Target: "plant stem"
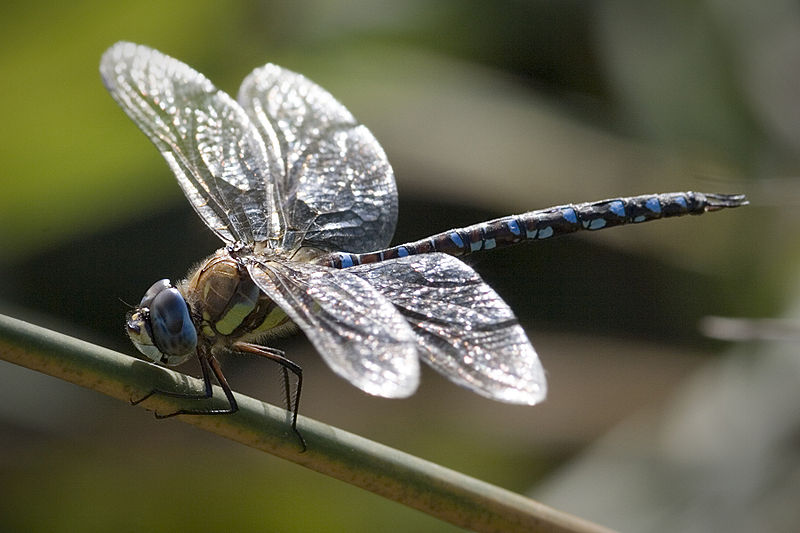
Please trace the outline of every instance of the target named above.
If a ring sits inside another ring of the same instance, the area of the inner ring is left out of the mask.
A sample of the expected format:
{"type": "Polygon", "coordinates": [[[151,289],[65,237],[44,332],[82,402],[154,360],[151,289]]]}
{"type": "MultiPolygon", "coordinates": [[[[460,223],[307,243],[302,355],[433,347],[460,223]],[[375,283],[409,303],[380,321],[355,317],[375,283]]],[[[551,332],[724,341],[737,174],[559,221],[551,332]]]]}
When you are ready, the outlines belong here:
{"type": "MultiPolygon", "coordinates": [[[[417,509],[456,525],[476,531],[511,532],[515,531],[578,532],[603,532],[608,530],[519,495],[410,455],[305,417],[298,417],[298,427],[307,441],[308,449],[302,454],[298,439],[291,433],[289,412],[240,394],[235,394],[240,410],[235,415],[217,416],[178,416],[180,420],[252,447],[262,450],[417,509]]],[[[0,314],[0,358],[114,397],[126,402],[143,396],[154,388],[200,393],[203,389],[201,381],[156,365],[0,314]]],[[[167,413],[180,407],[183,400],[157,395],[142,403],[148,408],[167,413]]],[[[216,386],[213,406],[227,407],[220,389],[216,386]]]]}

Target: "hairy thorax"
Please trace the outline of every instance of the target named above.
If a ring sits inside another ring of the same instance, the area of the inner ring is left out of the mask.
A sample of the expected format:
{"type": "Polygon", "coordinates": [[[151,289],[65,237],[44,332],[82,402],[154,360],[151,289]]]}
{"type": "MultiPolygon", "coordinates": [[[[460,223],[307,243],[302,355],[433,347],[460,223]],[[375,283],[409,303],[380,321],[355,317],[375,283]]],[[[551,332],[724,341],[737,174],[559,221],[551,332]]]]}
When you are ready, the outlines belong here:
{"type": "Polygon", "coordinates": [[[202,343],[213,350],[227,349],[235,341],[249,342],[266,337],[287,333],[293,329],[293,324],[285,313],[265,294],[255,285],[243,263],[231,255],[227,248],[222,248],[198,265],[178,287],[189,306],[202,343]]]}

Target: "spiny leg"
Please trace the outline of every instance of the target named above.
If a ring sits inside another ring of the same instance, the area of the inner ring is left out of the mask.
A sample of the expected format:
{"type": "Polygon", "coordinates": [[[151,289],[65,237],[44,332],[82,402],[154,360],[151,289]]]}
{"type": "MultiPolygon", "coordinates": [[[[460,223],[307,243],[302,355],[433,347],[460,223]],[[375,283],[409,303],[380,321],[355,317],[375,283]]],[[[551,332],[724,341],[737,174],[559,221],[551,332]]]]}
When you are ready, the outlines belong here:
{"type": "MultiPolygon", "coordinates": [[[[285,398],[285,405],[287,410],[293,410],[292,407],[295,402],[293,402],[291,394],[291,386],[289,378],[289,373],[286,366],[280,365],[281,381],[281,385],[285,398]]],[[[285,354],[282,351],[266,347],[265,348],[272,352],[276,352],[280,355],[285,354]]],[[[257,355],[261,355],[260,353],[257,355]]]]}
{"type": "Polygon", "coordinates": [[[291,387],[289,379],[288,371],[285,366],[280,366],[281,373],[282,387],[285,397],[285,404],[287,407],[287,409],[290,409],[292,404],[291,391],[291,387]]]}
{"type": "Polygon", "coordinates": [[[280,365],[283,374],[288,406],[292,413],[292,422],[291,427],[301,443],[304,452],[307,448],[305,440],[297,428],[297,420],[299,409],[299,403],[301,395],[303,378],[302,373],[302,368],[297,364],[286,357],[284,352],[280,350],[254,344],[242,342],[238,342],[233,345],[233,349],[243,352],[262,356],[272,360],[280,365]],[[287,370],[291,372],[297,377],[297,383],[294,400],[292,403],[290,396],[287,370]]]}
{"type": "Polygon", "coordinates": [[[212,356],[206,357],[199,357],[201,367],[205,391],[201,394],[185,393],[155,389],[140,399],[130,403],[133,405],[137,405],[153,395],[158,394],[170,397],[191,400],[207,400],[213,396],[213,388],[211,377],[212,372],[220,385],[230,406],[225,409],[180,409],[168,414],[155,413],[155,418],[162,419],[180,415],[217,415],[232,414],[238,411],[238,405],[216,358],[212,356]]]}
{"type": "Polygon", "coordinates": [[[190,399],[207,399],[212,397],[213,393],[212,385],[206,364],[204,364],[204,357],[199,357],[201,368],[203,374],[204,388],[204,392],[200,394],[179,392],[160,389],[156,388],[137,400],[130,400],[130,404],[136,406],[156,394],[175,398],[190,399]]]}

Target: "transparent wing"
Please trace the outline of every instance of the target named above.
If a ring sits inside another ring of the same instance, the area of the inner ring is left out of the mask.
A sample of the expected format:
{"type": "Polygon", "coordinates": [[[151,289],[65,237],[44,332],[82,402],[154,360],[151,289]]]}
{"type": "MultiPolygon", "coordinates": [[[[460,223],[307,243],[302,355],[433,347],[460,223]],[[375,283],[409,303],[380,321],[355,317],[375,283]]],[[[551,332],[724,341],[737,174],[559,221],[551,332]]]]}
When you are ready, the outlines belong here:
{"type": "Polygon", "coordinates": [[[282,228],[280,205],[273,180],[283,172],[278,146],[267,145],[242,108],[226,93],[217,89],[208,79],[180,61],[144,46],[121,42],[108,49],[101,59],[100,70],[104,83],[114,99],[158,148],[170,166],[190,203],[209,227],[224,241],[259,242],[278,236],[282,228]]]}
{"type": "Polygon", "coordinates": [[[419,365],[415,336],[408,323],[389,301],[363,280],[345,271],[314,264],[294,262],[281,263],[257,261],[251,258],[248,263],[248,270],[253,280],[303,331],[333,371],[367,393],[384,397],[405,397],[413,394],[419,383],[419,365]]]}
{"type": "Polygon", "coordinates": [[[454,382],[492,399],[512,403],[534,405],[546,397],[546,378],[538,356],[510,308],[470,267],[453,257],[438,252],[352,267],[346,270],[370,283],[396,306],[412,326],[422,347],[420,356],[431,366],[454,382]]]}
{"type": "Polygon", "coordinates": [[[271,64],[255,70],[244,80],[237,99],[249,115],[265,139],[273,139],[280,149],[285,167],[284,180],[280,185],[284,200],[289,236],[295,241],[284,243],[285,248],[292,249],[301,244],[332,251],[337,250],[364,252],[386,247],[393,236],[397,215],[397,195],[393,172],[384,151],[366,127],[358,124],[349,111],[326,91],[303,76],[271,64]]]}

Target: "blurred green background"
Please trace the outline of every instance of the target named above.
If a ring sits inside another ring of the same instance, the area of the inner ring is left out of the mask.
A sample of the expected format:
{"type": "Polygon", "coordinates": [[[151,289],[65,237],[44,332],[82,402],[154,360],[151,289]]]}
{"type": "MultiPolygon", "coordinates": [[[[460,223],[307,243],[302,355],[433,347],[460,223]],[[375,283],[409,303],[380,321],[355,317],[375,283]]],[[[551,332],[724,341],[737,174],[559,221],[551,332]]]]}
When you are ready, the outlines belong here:
{"type": "MultiPolygon", "coordinates": [[[[220,246],[185,201],[162,158],[105,92],[96,69],[102,52],[119,39],[146,44],[187,62],[232,95],[248,71],[270,61],[304,74],[327,89],[375,133],[394,165],[401,201],[396,243],[513,212],[624,195],[683,190],[749,193],[753,204],[748,208],[529,245],[476,257],[471,263],[517,312],[547,368],[551,393],[546,403],[530,409],[494,403],[457,388],[425,369],[419,394],[401,402],[368,397],[336,377],[322,363],[301,335],[275,342],[306,369],[302,413],[518,492],[538,489],[540,499],[615,528],[632,524],[623,512],[604,513],[573,498],[550,499],[546,489],[619,423],[649,413],[656,420],[684,395],[685,380],[721,360],[767,361],[757,343],[732,356],[724,343],[702,338],[697,323],[704,315],[785,316],[797,301],[798,235],[795,222],[800,156],[800,8],[791,2],[578,2],[574,1],[214,2],[197,0],[169,2],[6,2],[0,9],[0,311],[134,355],[121,324],[125,312],[157,278],[181,278],[191,265],[220,246]]],[[[449,527],[427,516],[268,456],[53,379],[0,363],[0,531],[140,530],[349,531],[443,531],[449,527]]],[[[279,372],[265,361],[228,361],[225,374],[235,389],[280,404],[279,372]]],[[[795,506],[759,489],[753,498],[775,502],[764,511],[768,530],[800,518],[795,506]]],[[[616,470],[597,470],[580,481],[588,494],[603,493],[616,470]]],[[[745,479],[758,487],[787,471],[782,457],[745,479]]],[[[674,495],[715,525],[716,507],[690,498],[685,486],[674,495]]],[[[800,423],[778,416],[772,430],[791,436],[800,423]]],[[[630,450],[612,448],[618,462],[633,461],[630,450]]],[[[662,462],[655,445],[634,451],[662,462]]],[[[688,445],[694,435],[660,434],[688,445]]],[[[667,497],[659,493],[650,504],[663,511],[667,497]]],[[[742,409],[724,411],[723,418],[745,418],[742,409]]],[[[754,518],[746,500],[734,508],[754,518]]],[[[798,396],[786,394],[775,401],[792,404],[798,396]]],[[[759,390],[777,390],[776,382],[767,380],[759,390]]],[[[797,437],[787,449],[797,459],[797,437]]]]}

